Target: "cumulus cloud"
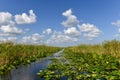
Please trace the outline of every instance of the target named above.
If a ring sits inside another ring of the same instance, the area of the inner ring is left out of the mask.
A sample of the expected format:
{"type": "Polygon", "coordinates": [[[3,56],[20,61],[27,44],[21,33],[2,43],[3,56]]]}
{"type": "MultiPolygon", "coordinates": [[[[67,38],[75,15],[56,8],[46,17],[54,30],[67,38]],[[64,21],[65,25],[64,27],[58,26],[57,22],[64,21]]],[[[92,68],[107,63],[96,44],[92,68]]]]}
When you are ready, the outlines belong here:
{"type": "Polygon", "coordinates": [[[63,34],[61,33],[63,32],[54,32],[54,33],[46,42],[46,44],[62,44],[75,42],[79,39],[76,38],[73,38],[67,35],[63,34]]]}
{"type": "Polygon", "coordinates": [[[81,32],[83,32],[83,36],[90,38],[98,37],[99,36],[101,32],[95,25],[87,23],[88,24],[83,23],[85,24],[79,25],[78,26],[81,32]]]}
{"type": "Polygon", "coordinates": [[[72,11],[73,10],[69,9],[62,13],[63,16],[71,16],[72,12],[72,11]]]}
{"type": "Polygon", "coordinates": [[[119,38],[120,36],[120,34],[116,34],[112,37],[117,38],[119,38]]]}
{"type": "MultiPolygon", "coordinates": [[[[17,37],[22,34],[24,34],[30,30],[28,28],[24,29],[18,28],[17,26],[21,24],[28,24],[36,22],[36,16],[34,12],[32,11],[34,10],[29,10],[29,15],[25,14],[27,13],[22,13],[21,15],[17,14],[15,16],[8,12],[0,12],[0,42],[11,41],[17,41],[17,37]]],[[[26,40],[31,40],[35,42],[38,42],[42,37],[42,36],[36,33],[34,34],[30,35],[32,36],[27,36],[22,39],[24,40],[28,41],[26,40]]],[[[50,33],[48,29],[47,31],[49,33],[50,33]]]]}
{"type": "Polygon", "coordinates": [[[49,28],[44,31],[42,32],[45,34],[51,34],[52,33],[52,29],[50,28],[49,28]]]}
{"type": "Polygon", "coordinates": [[[8,12],[0,12],[0,25],[4,25],[13,23],[12,18],[12,14],[8,12]]]}
{"type": "Polygon", "coordinates": [[[67,20],[62,22],[62,24],[65,28],[66,27],[68,28],[64,30],[64,34],[69,35],[67,36],[73,37],[80,38],[78,37],[83,36],[89,38],[89,39],[92,38],[92,39],[99,36],[101,32],[95,25],[87,23],[80,24],[79,21],[76,16],[71,13],[73,13],[71,9],[69,9],[67,10],[61,14],[67,18],[67,20]],[[79,30],[76,29],[80,28],[79,29],[79,30]]]}
{"type": "Polygon", "coordinates": [[[44,40],[44,35],[41,35],[37,33],[35,33],[29,36],[24,36],[22,39],[23,42],[26,43],[30,43],[30,44],[34,43],[38,43],[38,44],[44,40]]]}
{"type": "Polygon", "coordinates": [[[10,36],[8,35],[10,34],[6,33],[0,32],[0,37],[10,36]]]}
{"type": "Polygon", "coordinates": [[[98,37],[99,34],[98,33],[94,33],[90,32],[91,33],[86,33],[82,35],[90,40],[93,40],[93,38],[98,37]]]}
{"type": "Polygon", "coordinates": [[[22,15],[15,15],[15,20],[17,24],[28,24],[36,22],[36,16],[34,12],[32,11],[34,10],[30,10],[29,13],[29,15],[25,14],[27,13],[22,13],[22,15]]]}
{"type": "MultiPolygon", "coordinates": [[[[21,39],[23,43],[28,44],[45,44],[43,43],[49,44],[53,44],[51,45],[58,44],[62,45],[66,44],[70,44],[78,42],[81,37],[83,36],[89,38],[87,39],[92,39],[99,36],[101,32],[95,25],[87,23],[81,24],[80,25],[79,21],[75,15],[73,15],[73,13],[71,9],[69,9],[62,13],[62,14],[65,18],[66,16],[66,20],[62,21],[62,23],[61,23],[64,27],[63,31],[54,31],[50,28],[45,29],[47,30],[42,31],[42,34],[34,33],[28,36],[19,36],[23,38],[21,39]],[[47,36],[45,39],[45,35],[47,36]],[[52,34],[49,36],[47,35],[52,34]]],[[[24,34],[30,30],[28,28],[24,29],[21,29],[17,27],[17,25],[24,24],[28,24],[36,22],[36,16],[34,12],[32,11],[34,10],[29,10],[29,14],[24,13],[20,14],[16,14],[14,17],[12,14],[8,12],[0,12],[0,40],[3,41],[17,41],[18,39],[17,35],[24,34]],[[14,35],[16,36],[11,36],[14,35]]],[[[117,23],[118,26],[119,22],[119,20],[117,23]]],[[[116,25],[114,22],[113,25],[116,25]]],[[[120,33],[120,30],[119,31],[120,33]]]]}
{"type": "Polygon", "coordinates": [[[1,29],[2,32],[15,35],[22,34],[22,30],[12,25],[2,25],[0,29],[1,29]]]}
{"type": "Polygon", "coordinates": [[[114,37],[117,38],[120,36],[120,20],[115,21],[117,22],[112,22],[112,25],[117,27],[117,31],[118,30],[116,34],[115,33],[114,37]]]}
{"type": "Polygon", "coordinates": [[[120,27],[120,20],[115,21],[117,22],[112,22],[112,25],[120,27]]]}
{"type": "Polygon", "coordinates": [[[87,23],[88,24],[85,23],[81,25],[78,25],[79,28],[81,32],[101,32],[95,25],[87,23]]]}
{"type": "Polygon", "coordinates": [[[61,14],[67,18],[67,20],[62,22],[61,24],[65,27],[74,27],[80,22],[76,19],[78,18],[74,15],[72,15],[72,10],[70,9],[66,11],[61,14]]]}
{"type": "Polygon", "coordinates": [[[8,37],[8,39],[6,40],[13,42],[17,40],[17,37],[8,37]]]}
{"type": "Polygon", "coordinates": [[[0,38],[0,43],[8,41],[4,38],[2,37],[0,37],[0,38]]]}
{"type": "Polygon", "coordinates": [[[3,36],[18,35],[19,33],[19,35],[23,33],[24,33],[23,30],[17,27],[16,28],[15,20],[16,22],[16,23],[21,24],[23,24],[32,23],[36,21],[36,16],[33,12],[33,10],[30,10],[29,13],[30,15],[29,16],[25,13],[24,13],[21,15],[15,15],[15,19],[14,17],[11,13],[7,12],[0,12],[0,29],[1,31],[0,36],[2,36],[3,34],[3,36]]]}
{"type": "Polygon", "coordinates": [[[64,33],[67,35],[75,37],[79,37],[81,35],[80,31],[77,30],[76,27],[71,27],[66,30],[64,30],[64,33]]]}
{"type": "Polygon", "coordinates": [[[22,42],[25,43],[29,43],[31,39],[31,37],[29,36],[25,36],[22,38],[22,42]]]}
{"type": "Polygon", "coordinates": [[[43,35],[41,35],[37,33],[33,34],[32,33],[31,39],[34,41],[38,41],[43,40],[43,35]]]}
{"type": "Polygon", "coordinates": [[[0,37],[0,43],[4,42],[8,42],[8,41],[16,43],[14,42],[16,42],[18,38],[16,37],[0,37]]]}

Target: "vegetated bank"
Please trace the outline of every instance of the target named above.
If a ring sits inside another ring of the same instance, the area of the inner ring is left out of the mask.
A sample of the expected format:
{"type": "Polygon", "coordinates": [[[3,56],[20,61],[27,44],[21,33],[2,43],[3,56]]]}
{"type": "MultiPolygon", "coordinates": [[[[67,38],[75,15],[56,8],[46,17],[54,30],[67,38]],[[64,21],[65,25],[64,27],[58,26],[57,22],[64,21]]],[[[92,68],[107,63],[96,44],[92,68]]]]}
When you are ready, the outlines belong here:
{"type": "MultiPolygon", "coordinates": [[[[71,80],[104,80],[119,80],[120,78],[120,42],[116,40],[111,40],[113,41],[106,41],[101,44],[95,45],[82,45],[69,47],[64,50],[63,55],[69,62],[70,63],[60,63],[59,60],[54,60],[53,64],[49,65],[47,69],[45,70],[40,70],[40,72],[38,74],[39,76],[44,78],[47,79],[52,79],[57,80],[63,78],[65,78],[71,80]]],[[[64,62],[66,62],[65,60],[64,62]]]]}
{"type": "Polygon", "coordinates": [[[12,42],[8,42],[6,43],[1,43],[0,46],[0,75],[1,75],[12,69],[17,67],[18,65],[23,64],[30,64],[28,63],[33,62],[39,58],[41,58],[52,55],[54,53],[62,49],[63,48],[50,46],[40,45],[30,45],[16,44],[10,43],[12,42]]]}

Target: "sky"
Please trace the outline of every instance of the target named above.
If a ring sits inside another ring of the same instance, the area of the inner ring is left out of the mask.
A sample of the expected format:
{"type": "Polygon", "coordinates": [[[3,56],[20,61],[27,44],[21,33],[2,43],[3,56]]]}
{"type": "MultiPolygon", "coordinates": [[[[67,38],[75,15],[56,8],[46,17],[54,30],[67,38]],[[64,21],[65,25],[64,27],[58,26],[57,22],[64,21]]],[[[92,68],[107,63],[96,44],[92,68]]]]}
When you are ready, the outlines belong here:
{"type": "Polygon", "coordinates": [[[105,40],[111,40],[115,39],[120,40],[120,0],[16,0],[12,1],[8,0],[0,0],[0,42],[4,42],[11,41],[15,43],[30,44],[35,44],[40,45],[42,44],[56,46],[69,46],[81,44],[94,44],[101,43],[105,40]]]}

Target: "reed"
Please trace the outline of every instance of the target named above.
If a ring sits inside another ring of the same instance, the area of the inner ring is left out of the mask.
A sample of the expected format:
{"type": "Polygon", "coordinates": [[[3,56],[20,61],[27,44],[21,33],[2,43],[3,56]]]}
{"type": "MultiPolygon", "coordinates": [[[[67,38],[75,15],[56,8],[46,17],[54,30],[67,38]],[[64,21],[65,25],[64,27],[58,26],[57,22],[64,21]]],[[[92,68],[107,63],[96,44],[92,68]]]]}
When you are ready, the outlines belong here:
{"type": "Polygon", "coordinates": [[[0,46],[0,70],[1,74],[4,72],[8,71],[17,66],[21,64],[27,64],[36,60],[39,58],[41,58],[51,55],[56,52],[60,50],[61,49],[60,47],[56,47],[41,45],[28,45],[18,44],[14,44],[10,42],[6,42],[8,43],[1,43],[0,46]]]}
{"type": "Polygon", "coordinates": [[[56,60],[56,62],[53,61],[53,63],[49,65],[47,69],[45,70],[39,70],[41,71],[37,73],[37,75],[46,79],[46,80],[49,79],[49,80],[51,79],[58,80],[62,78],[65,78],[69,80],[120,80],[120,42],[116,40],[111,40],[113,41],[105,41],[101,44],[92,45],[88,45],[82,44],[77,46],[73,46],[65,48],[63,53],[64,59],[62,60],[61,61],[63,61],[62,64],[61,64],[60,60],[56,60]],[[68,63],[65,63],[66,62],[68,63]]]}

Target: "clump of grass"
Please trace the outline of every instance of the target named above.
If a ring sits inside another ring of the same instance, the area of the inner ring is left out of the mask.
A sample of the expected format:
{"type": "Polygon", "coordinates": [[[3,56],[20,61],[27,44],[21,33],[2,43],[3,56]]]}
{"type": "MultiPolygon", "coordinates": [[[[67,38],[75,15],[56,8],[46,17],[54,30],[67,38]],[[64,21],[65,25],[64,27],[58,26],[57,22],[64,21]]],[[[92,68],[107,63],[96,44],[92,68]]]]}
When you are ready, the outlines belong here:
{"type": "Polygon", "coordinates": [[[120,42],[116,40],[111,40],[113,41],[107,41],[103,42],[104,54],[110,54],[117,57],[120,57],[120,42]]]}
{"type": "Polygon", "coordinates": [[[56,47],[41,45],[28,45],[18,44],[14,44],[9,42],[7,43],[1,43],[0,46],[0,74],[4,74],[2,73],[10,70],[21,64],[27,64],[34,61],[38,58],[46,57],[47,56],[51,55],[55,52],[59,51],[61,49],[60,47],[56,47]]]}
{"type": "Polygon", "coordinates": [[[82,45],[71,47],[70,47],[66,49],[65,50],[63,55],[75,66],[78,71],[78,74],[80,69],[80,73],[82,71],[88,72],[82,76],[83,75],[79,75],[79,79],[85,79],[85,75],[89,75],[90,76],[86,79],[107,79],[109,80],[120,79],[120,58],[119,60],[120,56],[120,42],[116,40],[111,40],[113,41],[105,41],[101,44],[95,45],[82,45]]]}
{"type": "Polygon", "coordinates": [[[67,78],[69,80],[119,80],[120,78],[120,42],[116,40],[111,40],[113,41],[106,41],[101,44],[93,45],[87,45],[81,44],[83,45],[69,47],[65,48],[64,53],[63,51],[63,55],[69,62],[69,64],[63,63],[62,65],[59,61],[55,62],[49,66],[48,67],[46,70],[43,70],[38,73],[39,76],[41,77],[41,76],[46,79],[53,79],[58,80],[63,77],[67,78]],[[60,77],[55,77],[53,76],[57,75],[60,77]],[[50,74],[53,73],[55,74],[50,74]],[[58,66],[60,67],[57,67],[58,66]],[[47,76],[49,77],[46,77],[47,76]]]}

